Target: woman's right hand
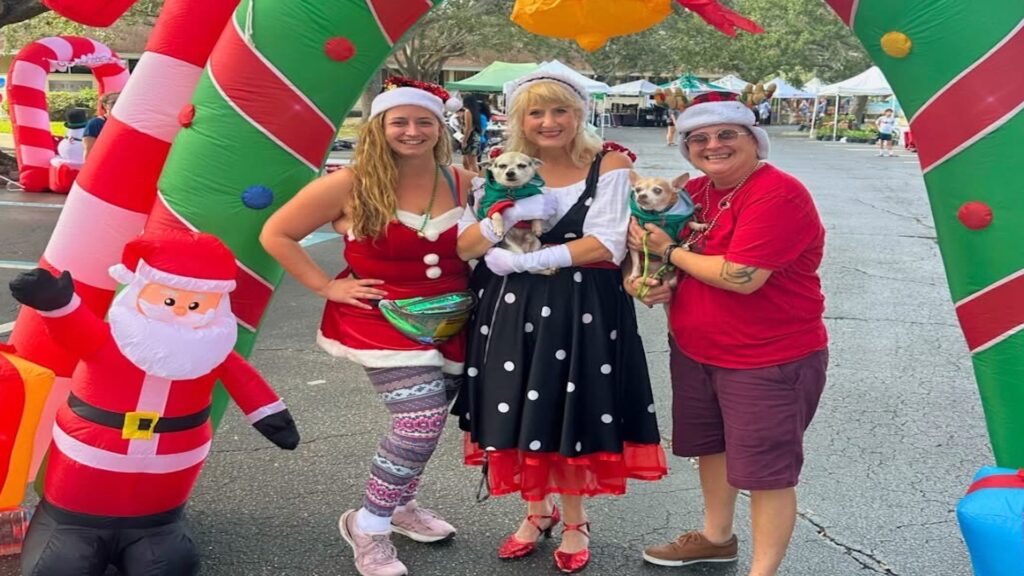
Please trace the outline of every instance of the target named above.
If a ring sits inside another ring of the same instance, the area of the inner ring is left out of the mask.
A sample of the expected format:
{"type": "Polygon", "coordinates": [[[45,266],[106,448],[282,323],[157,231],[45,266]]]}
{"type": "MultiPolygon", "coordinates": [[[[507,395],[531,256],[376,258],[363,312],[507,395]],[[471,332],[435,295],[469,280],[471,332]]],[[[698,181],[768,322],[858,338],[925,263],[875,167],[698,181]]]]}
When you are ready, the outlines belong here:
{"type": "Polygon", "coordinates": [[[673,290],[668,282],[643,277],[631,278],[627,275],[624,279],[624,289],[632,297],[637,298],[637,294],[642,284],[646,284],[648,287],[647,294],[639,301],[650,308],[657,304],[665,304],[670,303],[672,296],[673,290]]]}
{"type": "Polygon", "coordinates": [[[332,302],[350,305],[361,309],[370,310],[374,308],[361,300],[379,300],[387,296],[387,292],[373,287],[383,284],[384,280],[355,278],[349,277],[333,279],[319,291],[320,295],[332,302]]]}

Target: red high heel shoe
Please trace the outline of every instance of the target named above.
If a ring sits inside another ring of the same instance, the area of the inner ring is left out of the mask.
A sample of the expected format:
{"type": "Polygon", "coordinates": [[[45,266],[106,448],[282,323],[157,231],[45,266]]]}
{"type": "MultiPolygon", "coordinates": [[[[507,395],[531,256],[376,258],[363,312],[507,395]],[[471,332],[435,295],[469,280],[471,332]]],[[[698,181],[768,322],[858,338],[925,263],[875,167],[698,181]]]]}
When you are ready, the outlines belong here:
{"type": "Polygon", "coordinates": [[[522,541],[517,538],[514,533],[507,538],[498,549],[498,557],[501,559],[515,559],[524,557],[535,551],[537,544],[541,537],[550,538],[552,529],[560,522],[560,514],[557,506],[554,506],[550,515],[539,515],[531,514],[526,517],[527,522],[537,529],[539,533],[536,540],[532,541],[522,541]],[[550,524],[546,527],[542,527],[538,521],[550,520],[550,524]]]}
{"type": "Polygon", "coordinates": [[[590,534],[590,526],[589,522],[585,522],[578,524],[573,524],[565,523],[563,527],[562,533],[573,530],[578,531],[585,535],[588,539],[588,543],[587,547],[577,552],[569,553],[558,550],[554,551],[554,557],[556,565],[563,573],[571,574],[581,571],[588,565],[590,558],[589,542],[590,534]]]}

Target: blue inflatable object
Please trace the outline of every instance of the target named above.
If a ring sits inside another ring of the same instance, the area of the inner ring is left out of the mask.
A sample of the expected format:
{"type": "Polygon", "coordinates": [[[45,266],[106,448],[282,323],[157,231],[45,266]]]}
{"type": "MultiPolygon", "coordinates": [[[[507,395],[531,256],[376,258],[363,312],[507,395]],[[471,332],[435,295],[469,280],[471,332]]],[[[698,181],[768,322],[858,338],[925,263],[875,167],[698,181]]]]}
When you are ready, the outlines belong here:
{"type": "Polygon", "coordinates": [[[970,488],[957,507],[957,518],[971,557],[975,576],[1019,576],[1024,573],[1024,470],[990,467],[984,467],[976,475],[970,488]]]}

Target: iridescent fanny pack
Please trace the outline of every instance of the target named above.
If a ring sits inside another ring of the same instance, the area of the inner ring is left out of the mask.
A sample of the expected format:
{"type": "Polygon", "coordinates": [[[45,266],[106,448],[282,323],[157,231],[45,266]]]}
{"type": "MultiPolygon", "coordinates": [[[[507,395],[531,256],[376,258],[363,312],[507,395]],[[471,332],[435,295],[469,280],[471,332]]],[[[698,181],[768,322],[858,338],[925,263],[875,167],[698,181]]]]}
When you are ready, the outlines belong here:
{"type": "Polygon", "coordinates": [[[380,299],[378,306],[384,317],[400,332],[417,343],[431,345],[443,342],[459,333],[465,326],[477,302],[476,296],[470,291],[460,291],[429,297],[419,297],[395,300],[380,299]]]}

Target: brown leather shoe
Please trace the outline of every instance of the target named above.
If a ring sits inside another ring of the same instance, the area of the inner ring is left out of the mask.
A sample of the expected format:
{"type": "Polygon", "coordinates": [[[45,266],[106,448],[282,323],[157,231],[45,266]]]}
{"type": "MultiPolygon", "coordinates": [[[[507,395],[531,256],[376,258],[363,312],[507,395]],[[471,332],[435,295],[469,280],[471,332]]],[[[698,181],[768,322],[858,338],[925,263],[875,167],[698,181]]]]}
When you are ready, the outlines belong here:
{"type": "Polygon", "coordinates": [[[667,566],[682,566],[700,563],[732,562],[737,560],[738,542],[735,534],[723,544],[715,544],[711,542],[699,531],[691,531],[683,534],[674,541],[663,545],[649,547],[644,550],[643,557],[645,561],[656,565],[667,566]]]}

